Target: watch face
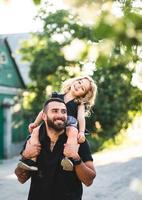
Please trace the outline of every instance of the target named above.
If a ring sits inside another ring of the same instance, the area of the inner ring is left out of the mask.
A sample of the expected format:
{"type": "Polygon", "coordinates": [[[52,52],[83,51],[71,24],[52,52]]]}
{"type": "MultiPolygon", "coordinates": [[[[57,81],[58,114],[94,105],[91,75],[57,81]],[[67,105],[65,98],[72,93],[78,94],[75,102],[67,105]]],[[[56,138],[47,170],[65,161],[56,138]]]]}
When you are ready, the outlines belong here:
{"type": "Polygon", "coordinates": [[[82,160],[80,159],[78,160],[74,160],[72,161],[74,165],[75,166],[81,164],[82,160]]]}

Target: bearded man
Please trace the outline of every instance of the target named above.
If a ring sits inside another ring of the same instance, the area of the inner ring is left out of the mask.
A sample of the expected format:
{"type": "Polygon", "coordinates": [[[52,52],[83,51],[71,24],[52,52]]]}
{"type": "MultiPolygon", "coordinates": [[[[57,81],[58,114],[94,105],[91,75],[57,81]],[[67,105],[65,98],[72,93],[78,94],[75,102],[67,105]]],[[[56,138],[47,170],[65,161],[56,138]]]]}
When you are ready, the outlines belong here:
{"type": "Polygon", "coordinates": [[[67,111],[65,103],[61,99],[57,98],[50,98],[45,104],[43,108],[43,124],[37,129],[39,130],[34,129],[34,131],[39,131],[39,137],[40,145],[36,145],[32,146],[30,142],[22,152],[22,156],[27,159],[37,156],[37,161],[38,171],[31,172],[31,182],[28,200],[81,200],[83,191],[82,183],[89,187],[92,184],[96,174],[95,168],[93,164],[93,161],[87,140],[83,143],[79,145],[73,146],[66,144],[67,139],[66,130],[67,115],[67,111]],[[63,168],[65,167],[60,164],[64,156],[68,157],[72,160],[73,166],[73,170],[68,171],[63,168]]]}

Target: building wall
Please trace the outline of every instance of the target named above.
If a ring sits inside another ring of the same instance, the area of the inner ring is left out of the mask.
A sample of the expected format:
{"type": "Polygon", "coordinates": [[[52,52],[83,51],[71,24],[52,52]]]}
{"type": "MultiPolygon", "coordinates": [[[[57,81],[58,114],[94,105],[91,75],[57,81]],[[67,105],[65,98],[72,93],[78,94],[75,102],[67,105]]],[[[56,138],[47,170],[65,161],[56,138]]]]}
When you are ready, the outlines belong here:
{"type": "Polygon", "coordinates": [[[29,120],[28,119],[24,117],[24,113],[20,102],[14,102],[16,95],[12,95],[0,94],[0,159],[5,158],[11,157],[15,155],[20,152],[21,147],[22,148],[21,143],[22,145],[24,141],[28,134],[28,129],[27,129],[29,122],[29,120]],[[9,105],[8,103],[9,101],[9,105]]]}
{"type": "Polygon", "coordinates": [[[11,157],[16,154],[19,154],[20,150],[22,147],[21,145],[26,137],[27,133],[27,127],[25,130],[25,124],[27,120],[24,119],[22,105],[21,101],[22,97],[22,91],[23,93],[25,87],[24,83],[12,54],[11,50],[10,49],[7,40],[0,40],[0,159],[3,158],[7,158],[11,157]]]}
{"type": "Polygon", "coordinates": [[[4,137],[3,130],[4,132],[3,127],[4,129],[3,125],[5,124],[1,123],[4,121],[3,110],[3,108],[4,107],[0,106],[0,158],[1,160],[4,156],[4,151],[3,153],[4,147],[4,140],[3,135],[4,137]]]}

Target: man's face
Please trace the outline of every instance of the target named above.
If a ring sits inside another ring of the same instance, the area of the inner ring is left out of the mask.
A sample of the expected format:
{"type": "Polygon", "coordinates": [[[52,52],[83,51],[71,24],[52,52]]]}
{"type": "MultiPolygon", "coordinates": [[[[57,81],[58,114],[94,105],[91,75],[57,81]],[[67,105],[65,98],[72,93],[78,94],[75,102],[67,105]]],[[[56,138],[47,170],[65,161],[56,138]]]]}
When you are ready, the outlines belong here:
{"type": "Polygon", "coordinates": [[[47,109],[43,116],[45,122],[47,122],[48,127],[53,129],[58,132],[58,131],[62,131],[65,127],[67,119],[67,110],[65,104],[60,102],[53,101],[48,104],[47,109]]]}

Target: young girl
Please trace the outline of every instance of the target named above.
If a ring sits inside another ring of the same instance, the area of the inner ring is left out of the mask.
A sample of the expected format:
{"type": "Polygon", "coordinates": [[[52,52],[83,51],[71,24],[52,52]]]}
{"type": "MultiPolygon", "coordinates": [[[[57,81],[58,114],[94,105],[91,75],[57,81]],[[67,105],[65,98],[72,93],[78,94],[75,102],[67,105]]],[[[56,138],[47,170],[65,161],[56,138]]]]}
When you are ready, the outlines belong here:
{"type": "MultiPolygon", "coordinates": [[[[52,97],[55,97],[63,99],[66,104],[67,108],[67,113],[68,117],[66,131],[68,139],[67,138],[67,143],[73,145],[73,144],[82,143],[85,141],[85,126],[86,128],[85,119],[85,115],[91,108],[95,102],[97,90],[97,87],[92,78],[88,76],[84,76],[82,77],[72,78],[64,82],[62,86],[62,94],[56,93],[56,92],[52,94],[52,97]]],[[[22,168],[26,168],[28,170],[38,170],[36,166],[36,158],[35,158],[31,160],[31,162],[25,160],[21,160],[19,164],[22,168]]],[[[29,129],[30,133],[32,133],[33,129],[39,126],[42,121],[42,112],[44,111],[40,111],[34,122],[29,125],[29,129]]],[[[31,134],[30,142],[32,144],[37,144],[39,143],[38,134],[38,130],[37,133],[35,133],[31,134]]],[[[65,162],[61,162],[61,166],[63,163],[65,162]]]]}

